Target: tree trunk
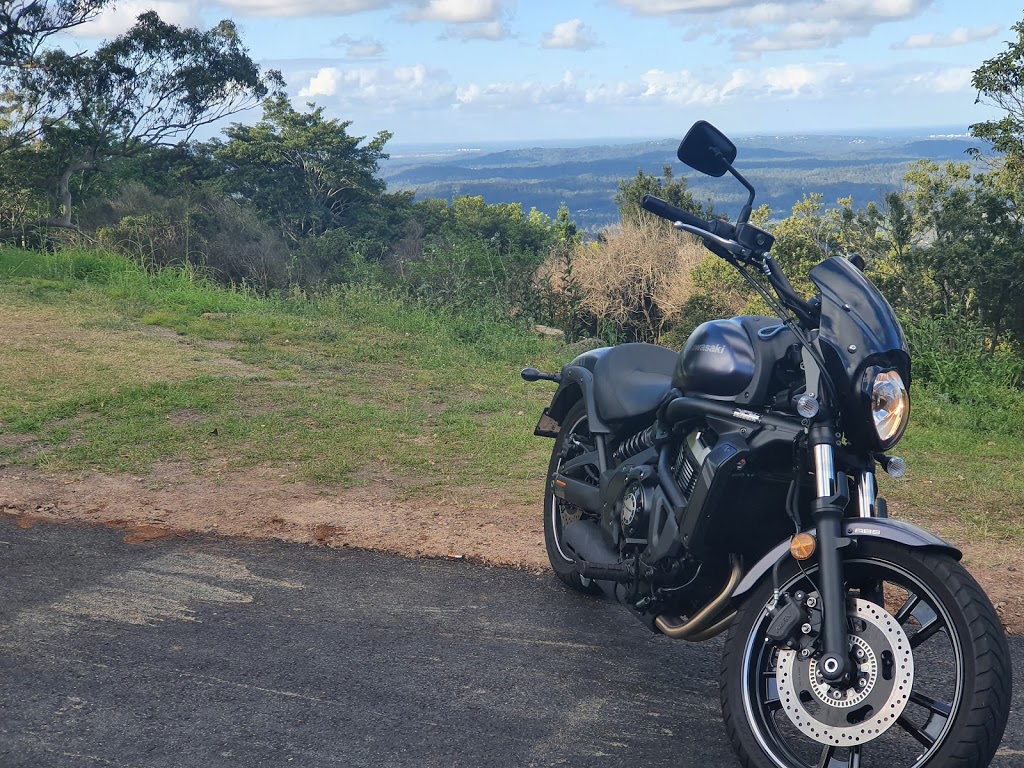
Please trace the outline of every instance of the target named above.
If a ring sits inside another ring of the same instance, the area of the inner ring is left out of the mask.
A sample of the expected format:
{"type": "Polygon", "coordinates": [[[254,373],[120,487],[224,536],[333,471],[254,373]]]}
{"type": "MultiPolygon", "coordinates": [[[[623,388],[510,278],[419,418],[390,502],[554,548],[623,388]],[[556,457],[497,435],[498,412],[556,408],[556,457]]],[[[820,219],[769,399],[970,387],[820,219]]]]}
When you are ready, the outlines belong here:
{"type": "Polygon", "coordinates": [[[70,188],[70,179],[76,173],[96,167],[93,151],[88,151],[85,155],[69,163],[58,180],[58,190],[61,197],[62,215],[57,218],[49,218],[39,223],[43,226],[72,229],[76,227],[71,223],[72,210],[72,204],[70,188]]]}

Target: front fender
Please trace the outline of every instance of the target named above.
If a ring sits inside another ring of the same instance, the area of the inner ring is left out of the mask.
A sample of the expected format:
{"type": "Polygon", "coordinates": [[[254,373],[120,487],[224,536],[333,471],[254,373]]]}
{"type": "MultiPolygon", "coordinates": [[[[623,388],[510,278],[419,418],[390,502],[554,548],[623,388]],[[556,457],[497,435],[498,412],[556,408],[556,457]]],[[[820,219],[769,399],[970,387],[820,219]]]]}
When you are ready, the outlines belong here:
{"type": "MultiPolygon", "coordinates": [[[[916,548],[929,548],[946,552],[959,560],[963,557],[961,551],[941,538],[915,525],[886,518],[849,518],[843,521],[843,532],[846,537],[854,540],[867,539],[884,539],[916,548]]],[[[780,559],[789,556],[790,539],[787,539],[776,545],[747,572],[736,589],[733,598],[737,598],[752,590],[780,559]]],[[[806,532],[814,534],[816,529],[810,528],[806,532]]]]}

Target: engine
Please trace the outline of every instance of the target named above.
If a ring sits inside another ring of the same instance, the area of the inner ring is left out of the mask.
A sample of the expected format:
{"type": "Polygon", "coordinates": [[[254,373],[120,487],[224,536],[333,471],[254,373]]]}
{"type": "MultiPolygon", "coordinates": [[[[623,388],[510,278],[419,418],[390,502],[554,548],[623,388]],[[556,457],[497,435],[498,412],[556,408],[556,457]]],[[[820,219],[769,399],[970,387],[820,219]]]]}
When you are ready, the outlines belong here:
{"type": "Polygon", "coordinates": [[[706,443],[702,434],[698,429],[688,435],[681,446],[673,470],[673,477],[684,497],[688,502],[693,491],[700,473],[701,465],[711,449],[706,443]]]}

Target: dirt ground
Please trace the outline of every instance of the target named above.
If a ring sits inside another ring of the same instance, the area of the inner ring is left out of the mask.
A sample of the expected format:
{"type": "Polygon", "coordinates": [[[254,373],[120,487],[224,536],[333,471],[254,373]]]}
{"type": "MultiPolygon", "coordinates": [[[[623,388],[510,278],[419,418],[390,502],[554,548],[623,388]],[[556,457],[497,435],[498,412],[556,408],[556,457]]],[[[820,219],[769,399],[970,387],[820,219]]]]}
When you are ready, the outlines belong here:
{"type": "MultiPolygon", "coordinates": [[[[286,481],[272,469],[213,476],[195,475],[185,467],[165,464],[148,476],[109,475],[96,473],[54,476],[21,466],[0,467],[0,513],[15,517],[20,525],[28,527],[38,522],[89,522],[125,529],[125,542],[136,543],[193,531],[256,538],[271,538],[330,547],[355,547],[393,552],[405,556],[465,558],[495,565],[518,567],[542,574],[548,570],[539,505],[511,504],[489,492],[485,499],[448,497],[428,502],[404,500],[394,484],[380,482],[327,495],[312,484],[286,481]]],[[[965,543],[949,532],[943,532],[964,550],[964,562],[988,593],[1010,634],[1024,633],[1024,608],[1018,550],[965,543]]]]}

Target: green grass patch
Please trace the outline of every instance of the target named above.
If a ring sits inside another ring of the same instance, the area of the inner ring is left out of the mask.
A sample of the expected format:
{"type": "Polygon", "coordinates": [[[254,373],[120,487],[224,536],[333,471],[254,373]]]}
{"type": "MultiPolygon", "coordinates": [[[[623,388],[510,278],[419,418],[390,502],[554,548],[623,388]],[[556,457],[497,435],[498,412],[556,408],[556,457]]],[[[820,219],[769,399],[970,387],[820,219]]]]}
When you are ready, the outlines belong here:
{"type": "Polygon", "coordinates": [[[288,295],[260,297],[243,290],[227,290],[190,271],[167,270],[153,275],[118,257],[84,250],[43,254],[0,249],[0,301],[17,314],[16,343],[0,351],[0,420],[7,431],[32,436],[33,451],[3,448],[5,460],[30,462],[48,471],[93,468],[141,472],[163,459],[191,462],[199,473],[210,467],[280,466],[296,476],[325,483],[359,484],[389,473],[429,488],[442,484],[494,487],[541,478],[550,444],[531,435],[537,416],[550,394],[550,387],[525,385],[516,374],[526,364],[556,369],[562,362],[553,346],[494,318],[438,314],[371,287],[339,289],[318,296],[288,295]]]}
{"type": "Polygon", "coordinates": [[[910,427],[895,452],[908,459],[909,470],[905,478],[898,480],[883,479],[881,486],[884,494],[906,506],[914,518],[937,530],[945,528],[978,539],[1016,541],[1024,540],[1024,471],[1015,457],[1024,434],[1024,396],[1012,390],[994,391],[991,398],[976,403],[955,403],[930,388],[915,386],[912,391],[912,413],[910,427]]]}

